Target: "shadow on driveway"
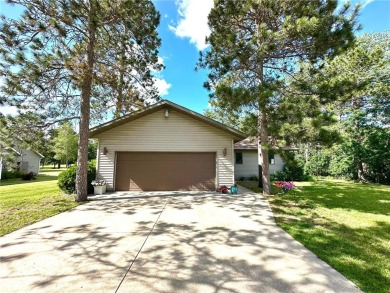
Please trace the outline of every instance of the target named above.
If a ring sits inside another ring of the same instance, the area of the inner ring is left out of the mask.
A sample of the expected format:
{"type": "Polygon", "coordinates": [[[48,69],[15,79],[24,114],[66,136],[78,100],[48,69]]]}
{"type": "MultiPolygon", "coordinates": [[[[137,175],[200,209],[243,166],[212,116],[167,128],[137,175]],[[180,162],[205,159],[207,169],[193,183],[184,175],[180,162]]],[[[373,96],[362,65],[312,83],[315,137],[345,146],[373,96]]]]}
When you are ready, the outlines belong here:
{"type": "Polygon", "coordinates": [[[29,292],[33,291],[48,292],[179,292],[360,292],[354,285],[307,250],[282,230],[276,226],[267,202],[262,196],[248,193],[237,196],[189,192],[185,193],[157,194],[149,193],[147,197],[134,194],[121,196],[122,200],[113,199],[116,194],[79,206],[74,209],[19,230],[0,238],[1,275],[3,292],[29,292]]]}

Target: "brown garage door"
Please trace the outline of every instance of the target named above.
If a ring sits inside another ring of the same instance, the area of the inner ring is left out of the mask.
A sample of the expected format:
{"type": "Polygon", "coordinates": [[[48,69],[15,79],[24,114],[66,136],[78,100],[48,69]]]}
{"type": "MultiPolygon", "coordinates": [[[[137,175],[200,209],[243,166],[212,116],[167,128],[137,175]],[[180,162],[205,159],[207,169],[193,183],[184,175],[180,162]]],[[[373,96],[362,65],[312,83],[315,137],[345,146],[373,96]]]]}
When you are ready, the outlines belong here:
{"type": "Polygon", "coordinates": [[[116,167],[116,175],[115,186],[117,191],[159,191],[182,190],[215,190],[215,177],[216,172],[215,163],[215,153],[198,153],[176,152],[117,152],[116,167]]]}

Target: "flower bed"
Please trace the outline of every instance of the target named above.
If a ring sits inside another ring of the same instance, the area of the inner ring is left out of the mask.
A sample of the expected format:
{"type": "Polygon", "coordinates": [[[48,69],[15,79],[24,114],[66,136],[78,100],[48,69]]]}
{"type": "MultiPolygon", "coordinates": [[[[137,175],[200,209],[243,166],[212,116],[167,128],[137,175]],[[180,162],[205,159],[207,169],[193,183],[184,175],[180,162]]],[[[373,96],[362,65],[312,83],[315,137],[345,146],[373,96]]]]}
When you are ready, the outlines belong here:
{"type": "Polygon", "coordinates": [[[289,192],[287,191],[291,190],[295,188],[295,186],[292,182],[280,181],[279,181],[274,183],[275,187],[279,188],[284,192],[289,192]]]}

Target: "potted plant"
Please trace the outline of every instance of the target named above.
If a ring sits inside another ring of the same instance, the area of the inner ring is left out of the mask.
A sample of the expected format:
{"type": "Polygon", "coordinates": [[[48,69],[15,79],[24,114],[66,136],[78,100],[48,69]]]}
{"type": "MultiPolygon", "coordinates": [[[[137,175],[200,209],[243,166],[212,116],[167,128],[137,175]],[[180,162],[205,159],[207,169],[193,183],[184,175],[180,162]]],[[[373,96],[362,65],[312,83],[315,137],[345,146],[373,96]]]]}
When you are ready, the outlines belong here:
{"type": "Polygon", "coordinates": [[[238,188],[236,184],[235,183],[232,187],[231,185],[230,192],[231,190],[231,194],[238,194],[238,188]]]}
{"type": "Polygon", "coordinates": [[[228,193],[229,189],[227,186],[223,185],[218,188],[218,192],[226,194],[228,193]]]}
{"type": "Polygon", "coordinates": [[[91,184],[94,188],[94,194],[96,195],[100,195],[105,193],[106,191],[106,184],[105,180],[93,180],[91,183],[91,184]]]}

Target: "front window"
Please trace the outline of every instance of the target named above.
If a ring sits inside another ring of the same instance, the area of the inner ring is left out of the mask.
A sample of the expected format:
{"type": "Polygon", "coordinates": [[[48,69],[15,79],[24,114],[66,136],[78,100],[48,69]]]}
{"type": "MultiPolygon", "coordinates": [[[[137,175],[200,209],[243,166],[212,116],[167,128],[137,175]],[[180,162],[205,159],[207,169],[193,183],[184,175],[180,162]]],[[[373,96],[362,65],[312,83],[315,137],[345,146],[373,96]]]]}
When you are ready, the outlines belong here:
{"type": "Polygon", "coordinates": [[[275,154],[273,152],[269,152],[269,163],[270,165],[274,165],[275,163],[275,154]]]}
{"type": "Polygon", "coordinates": [[[238,164],[243,164],[243,154],[241,152],[237,152],[235,158],[235,163],[238,164]]]}

